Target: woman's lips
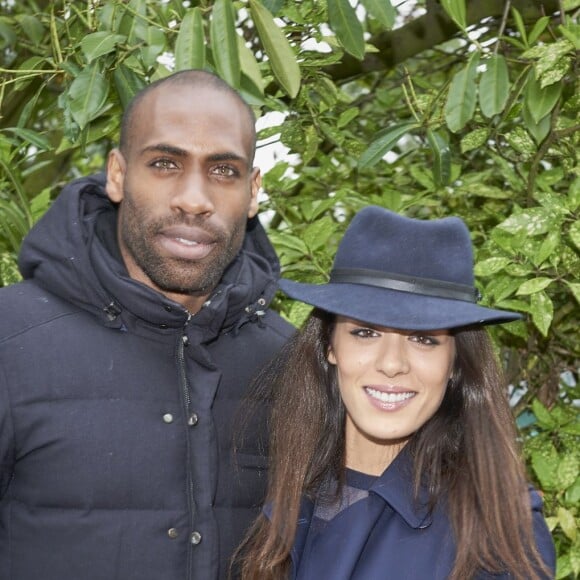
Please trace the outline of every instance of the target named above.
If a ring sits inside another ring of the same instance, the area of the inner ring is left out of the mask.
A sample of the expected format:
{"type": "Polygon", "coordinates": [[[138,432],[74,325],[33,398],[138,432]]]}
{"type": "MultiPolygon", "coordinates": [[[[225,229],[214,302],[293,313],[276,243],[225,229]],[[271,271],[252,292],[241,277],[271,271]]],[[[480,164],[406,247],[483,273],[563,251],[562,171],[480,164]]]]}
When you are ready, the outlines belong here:
{"type": "Polygon", "coordinates": [[[369,386],[365,386],[364,390],[371,403],[376,407],[385,411],[396,411],[408,405],[410,402],[417,394],[415,391],[398,389],[392,390],[393,389],[386,390],[369,386]]]}

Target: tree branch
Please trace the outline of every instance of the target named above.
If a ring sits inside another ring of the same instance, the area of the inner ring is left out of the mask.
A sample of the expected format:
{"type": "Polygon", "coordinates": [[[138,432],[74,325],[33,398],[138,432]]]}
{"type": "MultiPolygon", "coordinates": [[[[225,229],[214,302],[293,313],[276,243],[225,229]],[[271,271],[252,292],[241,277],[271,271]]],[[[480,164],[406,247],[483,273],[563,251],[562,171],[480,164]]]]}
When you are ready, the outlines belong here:
{"type": "MultiPolygon", "coordinates": [[[[429,3],[429,12],[398,29],[380,34],[369,41],[380,52],[367,54],[362,62],[347,54],[340,63],[324,68],[334,81],[344,80],[372,72],[389,70],[404,61],[453,38],[459,31],[456,25],[447,15],[438,3],[429,3]]],[[[467,22],[469,26],[480,23],[487,18],[501,18],[504,14],[505,0],[467,0],[467,22]]],[[[560,9],[559,0],[512,0],[511,5],[519,11],[525,21],[533,21],[545,14],[553,14],[560,9]]]]}

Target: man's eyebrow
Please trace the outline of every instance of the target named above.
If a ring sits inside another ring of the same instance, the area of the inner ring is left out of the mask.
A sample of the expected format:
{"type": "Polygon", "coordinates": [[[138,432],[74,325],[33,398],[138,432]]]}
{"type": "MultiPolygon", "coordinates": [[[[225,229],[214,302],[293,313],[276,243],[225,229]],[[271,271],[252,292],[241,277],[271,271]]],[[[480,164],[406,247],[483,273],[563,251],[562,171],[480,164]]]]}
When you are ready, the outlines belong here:
{"type": "MultiPolygon", "coordinates": [[[[185,157],[189,155],[187,151],[181,148],[171,145],[163,143],[150,145],[140,150],[141,154],[150,153],[164,153],[180,157],[185,157]]],[[[210,155],[207,159],[211,162],[232,161],[240,161],[247,164],[249,163],[248,159],[244,156],[231,152],[224,152],[210,155]]]]}
{"type": "Polygon", "coordinates": [[[222,153],[218,153],[208,156],[208,161],[214,162],[225,161],[241,161],[247,163],[248,161],[246,157],[237,154],[232,152],[226,152],[222,153]]]}
{"type": "Polygon", "coordinates": [[[161,143],[148,146],[139,151],[143,154],[151,152],[156,153],[164,153],[172,155],[179,157],[185,157],[189,154],[185,150],[178,147],[166,144],[161,143]]]}

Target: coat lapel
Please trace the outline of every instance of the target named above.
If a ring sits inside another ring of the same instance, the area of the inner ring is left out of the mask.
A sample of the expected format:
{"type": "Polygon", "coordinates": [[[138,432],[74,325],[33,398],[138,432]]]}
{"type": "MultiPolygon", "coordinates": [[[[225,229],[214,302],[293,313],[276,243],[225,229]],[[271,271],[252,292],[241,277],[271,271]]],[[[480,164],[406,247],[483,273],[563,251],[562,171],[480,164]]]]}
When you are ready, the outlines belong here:
{"type": "Polygon", "coordinates": [[[355,573],[357,565],[369,538],[385,510],[387,504],[412,528],[425,528],[431,524],[432,518],[427,507],[428,489],[420,489],[418,501],[413,497],[412,472],[412,461],[407,451],[403,450],[396,459],[375,482],[369,491],[369,497],[356,502],[335,516],[315,541],[310,557],[302,558],[314,512],[313,501],[303,500],[292,557],[294,572],[292,577],[296,580],[318,580],[322,578],[331,578],[335,580],[349,580],[355,573]]]}
{"type": "Polygon", "coordinates": [[[384,509],[384,502],[379,496],[371,495],[367,500],[357,502],[344,510],[330,521],[322,534],[317,538],[313,548],[314,557],[300,562],[297,555],[301,554],[307,537],[310,520],[301,522],[298,531],[293,558],[295,572],[294,577],[298,580],[317,580],[323,578],[331,578],[335,580],[347,580],[352,576],[359,558],[372,531],[384,509]]]}

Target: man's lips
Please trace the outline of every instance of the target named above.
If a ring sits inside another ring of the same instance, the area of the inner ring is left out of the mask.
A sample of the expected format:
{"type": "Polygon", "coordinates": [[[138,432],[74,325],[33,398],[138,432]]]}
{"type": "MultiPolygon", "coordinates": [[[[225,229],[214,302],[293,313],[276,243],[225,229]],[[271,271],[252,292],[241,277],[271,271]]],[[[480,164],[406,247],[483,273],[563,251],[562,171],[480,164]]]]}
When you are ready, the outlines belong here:
{"type": "Polygon", "coordinates": [[[217,237],[202,229],[183,225],[176,225],[163,228],[159,233],[159,237],[162,247],[172,256],[176,258],[188,260],[200,260],[208,256],[218,242],[217,237]]]}

